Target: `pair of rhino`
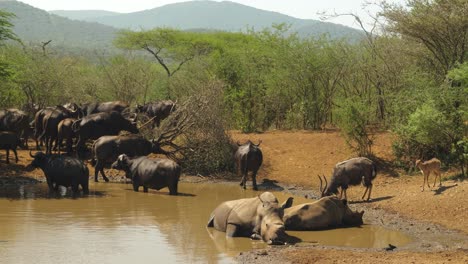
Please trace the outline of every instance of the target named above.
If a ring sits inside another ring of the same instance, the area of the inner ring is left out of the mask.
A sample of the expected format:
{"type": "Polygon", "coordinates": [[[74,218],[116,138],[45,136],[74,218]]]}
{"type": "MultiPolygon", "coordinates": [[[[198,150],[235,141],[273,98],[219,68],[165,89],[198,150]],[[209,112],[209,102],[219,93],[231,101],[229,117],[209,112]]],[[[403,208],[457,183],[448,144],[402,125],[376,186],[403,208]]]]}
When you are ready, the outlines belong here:
{"type": "Polygon", "coordinates": [[[270,192],[265,192],[256,197],[223,202],[212,213],[208,223],[208,227],[213,227],[219,231],[226,232],[226,236],[233,237],[241,236],[259,240],[261,239],[271,245],[281,245],[287,243],[293,239],[285,233],[286,230],[318,230],[341,226],[358,226],[363,224],[362,216],[365,212],[353,212],[348,206],[346,200],[342,200],[334,196],[323,197],[319,201],[292,206],[293,201],[292,197],[288,198],[284,203],[280,205],[276,197],[270,192]]]}

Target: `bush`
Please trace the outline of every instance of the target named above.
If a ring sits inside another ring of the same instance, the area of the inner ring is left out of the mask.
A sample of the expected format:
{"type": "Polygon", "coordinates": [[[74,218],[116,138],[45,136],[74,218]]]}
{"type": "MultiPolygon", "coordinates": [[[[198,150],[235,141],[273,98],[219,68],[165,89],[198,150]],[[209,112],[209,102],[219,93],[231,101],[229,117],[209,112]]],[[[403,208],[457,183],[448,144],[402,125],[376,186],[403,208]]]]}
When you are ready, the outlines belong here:
{"type": "Polygon", "coordinates": [[[191,97],[191,101],[188,105],[188,112],[193,115],[193,125],[185,134],[183,141],[185,148],[181,162],[183,169],[188,173],[196,175],[198,174],[205,175],[229,171],[234,171],[233,154],[235,150],[232,140],[226,132],[226,124],[224,119],[222,99],[223,85],[220,81],[211,81],[199,85],[197,95],[191,97]]]}
{"type": "Polygon", "coordinates": [[[398,160],[401,161],[411,162],[417,159],[421,159],[426,160],[435,157],[439,158],[445,163],[449,163],[450,157],[451,140],[449,136],[450,123],[441,111],[437,109],[433,101],[428,101],[419,107],[409,116],[407,124],[400,126],[396,132],[399,137],[393,146],[394,152],[398,160]]]}
{"type": "Polygon", "coordinates": [[[372,156],[372,149],[373,140],[371,135],[369,132],[367,127],[369,123],[370,117],[369,111],[367,105],[358,98],[347,98],[344,102],[341,108],[337,109],[337,123],[346,142],[350,148],[360,156],[372,156]]]}

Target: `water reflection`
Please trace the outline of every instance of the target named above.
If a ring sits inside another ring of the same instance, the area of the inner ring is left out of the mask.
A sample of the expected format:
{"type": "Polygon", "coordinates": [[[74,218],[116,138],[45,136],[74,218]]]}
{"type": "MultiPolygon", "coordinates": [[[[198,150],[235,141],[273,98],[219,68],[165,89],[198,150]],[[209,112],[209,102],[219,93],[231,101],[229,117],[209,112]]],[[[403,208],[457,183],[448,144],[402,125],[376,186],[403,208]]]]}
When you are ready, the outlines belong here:
{"type": "Polygon", "coordinates": [[[4,186],[0,188],[0,199],[2,198],[19,200],[24,199],[53,199],[70,198],[74,199],[78,198],[97,197],[106,195],[104,191],[90,191],[90,195],[83,195],[81,194],[74,196],[72,194],[71,188],[67,188],[62,186],[58,186],[58,191],[50,192],[46,184],[26,184],[25,185],[13,186],[4,186]]]}
{"type": "MultiPolygon", "coordinates": [[[[179,191],[186,195],[170,196],[164,191],[160,192],[152,190],[148,193],[134,193],[130,184],[90,183],[90,196],[71,199],[67,192],[61,199],[50,199],[47,186],[43,184],[17,187],[12,190],[0,189],[0,255],[1,263],[50,263],[52,258],[55,262],[73,263],[126,263],[130,262],[145,263],[205,263],[232,262],[231,256],[237,255],[240,251],[266,247],[265,243],[245,238],[226,238],[224,233],[206,227],[207,221],[212,210],[220,203],[227,200],[252,197],[260,193],[249,190],[244,191],[236,185],[179,183],[179,191]]],[[[338,241],[346,246],[356,246],[382,247],[389,243],[401,246],[403,244],[395,241],[401,234],[395,232],[395,239],[384,229],[364,225],[363,229],[354,229],[290,233],[306,241],[319,241],[319,243],[333,245],[338,241]],[[368,241],[366,246],[362,241],[368,241]]],[[[276,194],[281,203],[288,197],[284,194],[276,194]]],[[[295,198],[295,204],[305,201],[300,198],[295,198]]]]}

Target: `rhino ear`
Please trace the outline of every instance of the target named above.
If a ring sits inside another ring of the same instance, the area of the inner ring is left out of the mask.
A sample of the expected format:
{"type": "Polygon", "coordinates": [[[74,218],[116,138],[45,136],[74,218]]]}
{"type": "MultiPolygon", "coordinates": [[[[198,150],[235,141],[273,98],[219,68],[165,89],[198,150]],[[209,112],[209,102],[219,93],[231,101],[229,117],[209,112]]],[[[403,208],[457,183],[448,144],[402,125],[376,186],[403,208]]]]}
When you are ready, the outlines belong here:
{"type": "Polygon", "coordinates": [[[293,203],[293,199],[294,199],[293,197],[289,197],[281,206],[283,210],[284,209],[291,207],[293,203]]]}
{"type": "Polygon", "coordinates": [[[361,217],[363,216],[364,212],[365,211],[362,211],[359,213],[361,217]]]}

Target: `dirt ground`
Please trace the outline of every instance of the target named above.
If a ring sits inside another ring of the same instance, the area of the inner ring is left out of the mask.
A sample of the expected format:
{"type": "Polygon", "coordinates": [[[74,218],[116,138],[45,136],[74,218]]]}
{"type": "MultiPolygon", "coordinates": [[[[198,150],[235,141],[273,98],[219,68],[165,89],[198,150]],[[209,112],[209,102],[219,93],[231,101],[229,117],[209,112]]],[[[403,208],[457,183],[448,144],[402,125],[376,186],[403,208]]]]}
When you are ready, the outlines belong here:
{"type": "MultiPolygon", "coordinates": [[[[292,247],[281,250],[275,249],[240,255],[238,261],[245,263],[253,261],[263,263],[435,263],[468,263],[468,243],[467,239],[468,229],[468,182],[447,180],[442,182],[442,186],[421,191],[423,176],[419,173],[409,176],[403,171],[396,171],[389,168],[379,168],[372,192],[372,202],[362,204],[361,197],[365,189],[361,186],[351,187],[348,191],[348,201],[365,210],[364,223],[383,224],[387,227],[402,230],[414,237],[416,241],[407,247],[389,252],[382,250],[355,250],[327,247],[292,247]],[[442,243],[447,237],[458,234],[460,243],[452,242],[442,243]]],[[[233,139],[242,141],[249,139],[256,143],[262,139],[261,147],[264,155],[264,167],[260,170],[257,181],[261,182],[265,179],[279,182],[306,193],[313,197],[317,197],[320,183],[316,175],[324,175],[330,177],[334,164],[354,156],[338,132],[283,131],[273,131],[260,134],[244,134],[232,132],[233,139]]],[[[388,162],[393,159],[391,148],[392,138],[389,133],[377,134],[374,142],[373,151],[378,158],[388,162]]],[[[432,174],[429,179],[432,188],[434,179],[432,174]]],[[[442,178],[447,177],[450,173],[444,172],[442,178]]]]}
{"type": "MultiPolygon", "coordinates": [[[[405,231],[419,240],[410,246],[392,251],[351,249],[316,246],[298,247],[273,247],[266,250],[247,252],[240,255],[237,260],[243,263],[349,263],[353,262],[368,263],[468,263],[468,219],[468,185],[467,181],[444,181],[442,187],[437,187],[421,192],[423,177],[420,173],[409,176],[403,171],[397,171],[386,167],[380,168],[374,183],[371,202],[363,204],[360,199],[365,189],[361,186],[351,187],[348,191],[348,200],[357,208],[365,210],[364,222],[381,224],[386,227],[405,231]]],[[[296,194],[317,197],[319,182],[317,175],[330,176],[333,167],[336,163],[354,156],[338,133],[333,131],[323,132],[297,131],[272,131],[260,134],[242,134],[238,132],[231,132],[233,138],[242,142],[249,139],[256,143],[262,139],[261,148],[264,155],[264,164],[259,172],[257,181],[260,183],[265,180],[279,183],[296,194]]],[[[5,164],[4,150],[0,152],[0,186],[11,183],[11,178],[15,177],[15,183],[40,181],[44,181],[43,174],[40,170],[31,170],[26,166],[31,160],[27,151],[19,150],[20,163],[15,164],[10,152],[10,165],[5,164]]],[[[391,144],[392,138],[388,132],[376,135],[373,151],[377,157],[387,162],[392,160],[391,144]]],[[[116,180],[117,173],[107,170],[109,176],[116,180]]],[[[432,187],[434,178],[431,174],[430,179],[432,187]]],[[[444,172],[443,178],[451,173],[444,172]]],[[[90,173],[94,175],[94,169],[90,169],[90,173]]]]}

